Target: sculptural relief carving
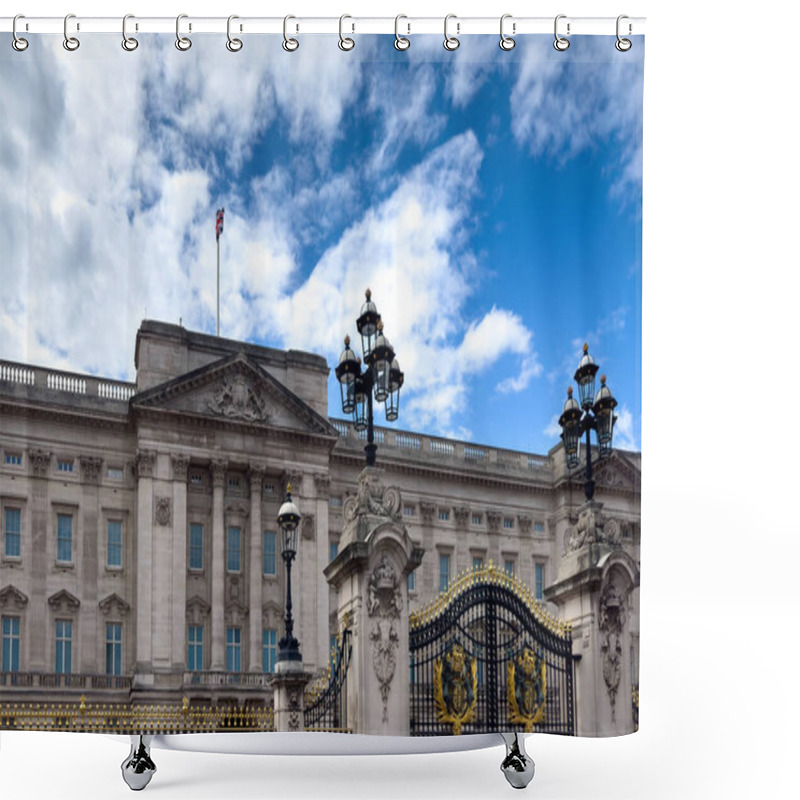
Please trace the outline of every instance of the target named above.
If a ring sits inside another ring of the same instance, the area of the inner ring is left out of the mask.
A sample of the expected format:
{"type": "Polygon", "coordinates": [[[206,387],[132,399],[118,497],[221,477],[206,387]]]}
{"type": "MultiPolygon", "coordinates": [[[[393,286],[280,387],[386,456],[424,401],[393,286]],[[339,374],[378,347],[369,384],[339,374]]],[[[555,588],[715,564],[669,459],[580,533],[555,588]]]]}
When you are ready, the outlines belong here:
{"type": "Polygon", "coordinates": [[[243,374],[236,374],[231,377],[224,378],[221,384],[207,402],[207,408],[215,414],[229,418],[242,420],[250,422],[268,422],[270,418],[265,401],[261,392],[252,386],[249,380],[243,374]]]}
{"type": "Polygon", "coordinates": [[[403,597],[397,573],[388,556],[384,553],[370,575],[368,591],[368,600],[367,611],[370,618],[374,619],[369,636],[372,645],[373,665],[379,684],[383,707],[383,722],[388,722],[388,700],[391,683],[395,674],[399,636],[395,623],[399,619],[404,607],[403,597]]]}
{"type": "Polygon", "coordinates": [[[469,515],[469,508],[464,506],[455,506],[453,509],[454,516],[457,526],[462,527],[466,526],[469,515]]]}
{"type": "Polygon", "coordinates": [[[316,529],[315,514],[304,514],[302,518],[301,527],[301,533],[303,538],[307,540],[313,540],[315,535],[316,529]]]}
{"type": "Polygon", "coordinates": [[[330,475],[321,473],[314,473],[314,480],[318,498],[327,500],[330,496],[330,486],[331,482],[330,475]]]}
{"type": "Polygon", "coordinates": [[[171,460],[173,479],[177,481],[186,481],[187,479],[189,460],[187,456],[177,453],[171,454],[171,460]]]}
{"type": "Polygon", "coordinates": [[[80,456],[79,459],[82,479],[87,483],[99,483],[100,474],[102,463],[102,458],[86,456],[80,456]]]}
{"type": "Polygon", "coordinates": [[[530,534],[532,528],[533,518],[529,515],[517,515],[519,529],[521,534],[526,535],[530,534]]]}
{"type": "Polygon", "coordinates": [[[380,482],[363,472],[359,479],[358,493],[354,496],[348,496],[343,505],[343,515],[346,522],[351,522],[362,514],[370,514],[376,516],[388,518],[394,521],[400,521],[401,494],[398,488],[392,486],[384,488],[380,482]]]}
{"type": "Polygon", "coordinates": [[[432,503],[425,501],[420,501],[420,510],[424,525],[431,525],[433,522],[436,506],[432,503]]]}
{"type": "Polygon", "coordinates": [[[35,477],[46,477],[48,472],[52,455],[51,453],[37,449],[33,449],[28,452],[30,466],[35,477]]]}
{"type": "Polygon", "coordinates": [[[625,598],[620,590],[613,581],[609,581],[602,589],[599,605],[598,622],[602,635],[601,642],[601,648],[603,655],[603,675],[609,696],[613,722],[615,718],[615,705],[617,692],[621,681],[623,648],[622,643],[622,636],[627,617],[625,606],[625,598]]]}
{"type": "Polygon", "coordinates": [[[154,469],[156,456],[155,452],[148,450],[139,450],[136,455],[135,466],[136,478],[152,478],[154,469]]]}
{"type": "Polygon", "coordinates": [[[490,532],[495,533],[499,533],[502,520],[502,515],[498,510],[492,509],[487,509],[486,515],[488,527],[490,532]]]}
{"type": "Polygon", "coordinates": [[[157,497],[155,500],[155,507],[154,516],[156,524],[160,526],[168,526],[171,524],[172,516],[172,499],[168,497],[157,497]]]}

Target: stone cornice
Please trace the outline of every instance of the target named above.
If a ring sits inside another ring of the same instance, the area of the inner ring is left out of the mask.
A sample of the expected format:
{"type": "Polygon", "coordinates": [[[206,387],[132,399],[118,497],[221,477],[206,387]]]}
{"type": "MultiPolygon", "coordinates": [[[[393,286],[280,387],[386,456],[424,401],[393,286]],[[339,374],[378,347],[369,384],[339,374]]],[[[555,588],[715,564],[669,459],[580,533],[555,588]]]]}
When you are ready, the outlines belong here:
{"type": "Polygon", "coordinates": [[[96,429],[111,430],[127,433],[133,433],[134,429],[126,406],[124,414],[110,416],[106,410],[91,408],[82,409],[77,407],[72,409],[43,403],[17,403],[6,398],[0,401],[0,417],[15,414],[28,418],[35,418],[64,423],[69,425],[84,424],[96,429]]]}

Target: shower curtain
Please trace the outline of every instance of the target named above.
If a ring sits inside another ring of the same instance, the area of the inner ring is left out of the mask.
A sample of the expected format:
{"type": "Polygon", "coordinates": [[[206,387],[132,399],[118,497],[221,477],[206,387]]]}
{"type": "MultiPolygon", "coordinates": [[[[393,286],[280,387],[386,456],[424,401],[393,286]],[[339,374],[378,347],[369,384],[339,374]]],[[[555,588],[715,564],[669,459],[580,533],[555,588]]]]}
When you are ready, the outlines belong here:
{"type": "Polygon", "coordinates": [[[139,35],[136,48],[116,35],[35,36],[18,52],[4,34],[1,53],[0,442],[2,668],[0,672],[0,728],[132,732],[319,730],[421,736],[516,730],[594,736],[627,734],[638,728],[643,36],[626,50],[611,36],[531,36],[500,46],[497,35],[473,35],[443,47],[443,36],[346,35],[244,35],[139,35]],[[286,508],[300,517],[292,542],[286,508]]]}

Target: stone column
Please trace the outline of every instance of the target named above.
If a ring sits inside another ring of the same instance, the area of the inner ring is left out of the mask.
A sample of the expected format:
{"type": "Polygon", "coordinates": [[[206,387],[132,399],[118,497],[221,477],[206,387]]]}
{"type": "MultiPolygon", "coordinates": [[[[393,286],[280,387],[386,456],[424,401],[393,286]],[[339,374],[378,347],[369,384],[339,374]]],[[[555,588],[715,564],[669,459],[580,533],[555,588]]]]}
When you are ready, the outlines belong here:
{"type": "Polygon", "coordinates": [[[345,523],[338,556],[325,570],[326,579],[338,590],[338,618],[340,627],[351,630],[353,651],[347,676],[347,725],[354,733],[400,735],[409,735],[409,636],[407,575],[421,563],[423,550],[414,547],[402,522],[400,491],[394,487],[384,488],[380,483],[381,470],[367,467],[360,474],[358,495],[347,499],[343,508],[345,523]]]}
{"type": "Polygon", "coordinates": [[[452,579],[468,568],[471,568],[471,561],[468,544],[468,537],[467,533],[469,522],[469,508],[465,506],[454,506],[453,512],[457,530],[452,579]]]}
{"type": "Polygon", "coordinates": [[[152,618],[152,577],[153,573],[152,552],[153,524],[153,476],[156,457],[155,452],[147,450],[138,450],[135,465],[137,479],[136,548],[136,650],[135,669],[140,680],[144,674],[152,674],[152,647],[153,641],[152,618]]]}
{"type": "Polygon", "coordinates": [[[422,546],[424,551],[430,554],[425,566],[417,576],[417,589],[423,602],[427,602],[439,592],[439,566],[438,557],[433,545],[434,538],[433,533],[434,520],[436,513],[436,505],[428,501],[420,501],[420,509],[422,520],[422,546]]]}
{"type": "Polygon", "coordinates": [[[211,557],[211,658],[210,670],[221,671],[225,669],[225,611],[224,607],[225,569],[224,558],[225,554],[224,507],[224,493],[227,464],[226,460],[214,460],[211,466],[213,485],[213,495],[211,557]]]}
{"type": "Polygon", "coordinates": [[[189,458],[182,454],[173,454],[171,459],[173,486],[172,572],[171,613],[172,637],[171,659],[173,672],[183,672],[186,662],[185,658],[186,648],[186,591],[187,569],[186,557],[187,549],[187,479],[189,458]]]}
{"type": "Polygon", "coordinates": [[[488,544],[487,559],[502,568],[503,567],[500,550],[500,537],[502,521],[502,514],[496,509],[487,509],[486,513],[488,536],[488,544]]]}
{"type": "Polygon", "coordinates": [[[250,541],[249,572],[249,660],[248,671],[262,673],[262,575],[263,571],[262,534],[262,490],[264,465],[260,463],[252,463],[249,468],[250,488],[250,541]]]}
{"type": "Polygon", "coordinates": [[[80,638],[80,662],[78,666],[77,659],[73,659],[73,665],[78,667],[79,671],[86,673],[97,671],[97,637],[98,583],[99,573],[105,566],[99,564],[98,538],[106,533],[101,530],[102,521],[99,503],[99,483],[102,459],[85,456],[79,458],[84,500],[82,510],[82,523],[77,527],[82,533],[82,553],[80,570],[78,574],[78,584],[81,588],[82,608],[77,633],[80,638]]]}
{"type": "Polygon", "coordinates": [[[299,732],[304,730],[304,690],[311,677],[311,673],[303,671],[298,662],[289,662],[285,661],[276,663],[276,671],[269,679],[269,684],[273,689],[273,706],[275,731],[280,732],[299,732]]]}
{"type": "Polygon", "coordinates": [[[330,592],[327,585],[321,579],[322,570],[329,564],[330,556],[329,521],[330,475],[322,473],[315,473],[314,478],[316,493],[316,557],[317,568],[314,582],[316,597],[315,609],[316,613],[316,656],[315,663],[321,667],[327,663],[330,649],[329,621],[330,607],[330,592]]]}
{"type": "MultiPolygon", "coordinates": [[[[48,495],[49,477],[52,453],[36,449],[29,451],[29,462],[32,474],[31,487],[31,545],[28,551],[31,565],[30,597],[25,618],[26,629],[30,632],[46,630],[46,581],[56,557],[54,522],[51,517],[48,495]],[[48,536],[49,529],[53,529],[53,536],[48,536]]],[[[27,652],[27,659],[21,652],[21,666],[32,671],[50,672],[52,667],[47,665],[45,651],[46,637],[39,635],[27,635],[23,647],[27,652]]]]}

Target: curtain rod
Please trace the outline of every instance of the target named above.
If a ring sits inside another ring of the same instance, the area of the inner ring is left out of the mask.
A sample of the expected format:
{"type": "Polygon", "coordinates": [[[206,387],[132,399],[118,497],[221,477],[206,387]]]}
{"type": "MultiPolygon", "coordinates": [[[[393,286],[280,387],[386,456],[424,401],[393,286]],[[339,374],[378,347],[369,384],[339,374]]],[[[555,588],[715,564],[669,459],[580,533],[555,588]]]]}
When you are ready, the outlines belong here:
{"type": "MultiPolygon", "coordinates": [[[[347,15],[341,23],[343,34],[393,34],[397,31],[404,36],[418,34],[444,34],[444,17],[401,16],[397,22],[394,17],[358,17],[347,15]]],[[[564,35],[615,35],[617,31],[617,17],[574,17],[559,15],[559,34],[564,35]]],[[[451,15],[448,25],[449,35],[500,34],[500,17],[460,17],[451,15]]],[[[341,30],[339,17],[314,17],[296,16],[287,21],[289,34],[338,34],[341,30]]],[[[507,36],[529,34],[554,34],[555,17],[515,17],[506,15],[504,31],[507,36]]],[[[122,17],[83,17],[75,15],[69,18],[69,35],[77,33],[122,33],[122,17]]],[[[238,34],[284,34],[284,17],[241,17],[233,19],[231,30],[238,34]]],[[[182,15],[180,26],[182,35],[213,33],[226,35],[228,28],[228,17],[202,17],[182,15]]],[[[62,17],[21,17],[17,21],[17,34],[64,34],[66,20],[62,17]]],[[[131,17],[127,21],[128,36],[137,33],[175,33],[177,20],[172,17],[131,17]]],[[[626,36],[644,34],[646,17],[625,17],[622,22],[621,33],[626,36]]],[[[13,29],[13,17],[1,17],[0,31],[10,33],[13,29]]]]}

